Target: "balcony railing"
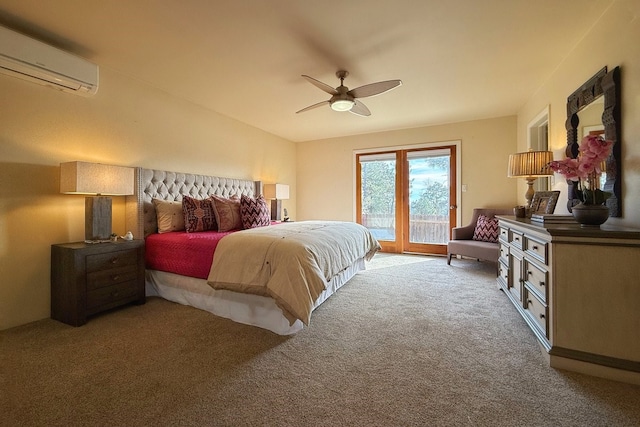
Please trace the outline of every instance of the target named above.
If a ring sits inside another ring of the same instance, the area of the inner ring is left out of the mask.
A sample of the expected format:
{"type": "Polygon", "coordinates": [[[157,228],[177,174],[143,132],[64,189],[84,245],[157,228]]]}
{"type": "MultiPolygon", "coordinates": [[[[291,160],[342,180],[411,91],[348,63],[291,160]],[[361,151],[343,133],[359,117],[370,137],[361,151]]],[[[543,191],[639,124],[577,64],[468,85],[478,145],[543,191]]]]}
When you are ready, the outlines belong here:
{"type": "MultiPolygon", "coordinates": [[[[442,215],[411,215],[409,219],[409,240],[413,243],[446,244],[449,240],[449,217],[442,215]]],[[[387,214],[362,214],[362,224],[369,229],[378,240],[395,240],[395,217],[387,214]]]]}

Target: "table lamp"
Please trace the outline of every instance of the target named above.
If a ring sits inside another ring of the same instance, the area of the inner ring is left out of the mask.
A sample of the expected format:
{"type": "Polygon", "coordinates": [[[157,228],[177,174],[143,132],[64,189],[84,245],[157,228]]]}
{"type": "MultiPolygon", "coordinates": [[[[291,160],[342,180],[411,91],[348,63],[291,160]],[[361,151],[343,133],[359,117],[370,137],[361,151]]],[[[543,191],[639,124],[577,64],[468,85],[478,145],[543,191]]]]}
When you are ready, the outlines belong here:
{"type": "Polygon", "coordinates": [[[85,198],[85,240],[92,241],[108,240],[112,232],[112,200],[110,196],[132,195],[134,191],[134,168],[76,161],[74,162],[61,163],[60,182],[60,192],[66,194],[78,194],[93,195],[85,198]]]}
{"type": "Polygon", "coordinates": [[[271,220],[276,221],[281,221],[282,202],[280,201],[289,199],[289,185],[275,183],[277,184],[264,184],[264,195],[265,199],[271,199],[271,220]]]}
{"type": "Polygon", "coordinates": [[[509,156],[508,177],[519,177],[527,179],[528,188],[525,197],[527,201],[527,207],[530,209],[534,193],[533,184],[536,178],[540,177],[553,175],[553,171],[547,166],[549,162],[553,161],[553,153],[550,151],[531,151],[513,154],[509,156]]]}

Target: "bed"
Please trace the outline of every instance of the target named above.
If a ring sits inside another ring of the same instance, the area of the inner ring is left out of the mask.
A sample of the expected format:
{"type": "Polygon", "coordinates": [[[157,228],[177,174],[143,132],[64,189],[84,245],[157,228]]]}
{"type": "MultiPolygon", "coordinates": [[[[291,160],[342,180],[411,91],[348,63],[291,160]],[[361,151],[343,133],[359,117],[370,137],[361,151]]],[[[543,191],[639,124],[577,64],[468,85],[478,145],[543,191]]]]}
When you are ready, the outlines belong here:
{"type": "Polygon", "coordinates": [[[227,230],[220,232],[183,232],[158,233],[158,220],[156,207],[160,200],[177,204],[184,199],[207,199],[215,196],[227,199],[235,197],[255,198],[262,193],[262,182],[135,168],[135,195],[126,197],[126,227],[138,238],[144,235],[147,245],[146,294],[201,309],[234,321],[263,328],[280,335],[294,334],[309,324],[312,311],[325,301],[359,271],[365,268],[365,261],[371,258],[380,248],[379,244],[364,227],[354,223],[335,221],[306,221],[294,223],[284,223],[239,231],[227,230]],[[188,265],[182,269],[173,267],[172,252],[182,254],[182,262],[188,265]],[[285,288],[292,296],[281,294],[285,288]]]}

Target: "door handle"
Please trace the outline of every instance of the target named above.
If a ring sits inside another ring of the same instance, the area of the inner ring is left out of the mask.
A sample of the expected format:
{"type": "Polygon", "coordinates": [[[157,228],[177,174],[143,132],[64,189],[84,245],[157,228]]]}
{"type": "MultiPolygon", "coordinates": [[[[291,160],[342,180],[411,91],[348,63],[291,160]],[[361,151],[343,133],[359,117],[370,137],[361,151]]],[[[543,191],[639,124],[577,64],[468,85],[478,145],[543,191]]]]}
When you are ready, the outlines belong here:
{"type": "Polygon", "coordinates": [[[457,205],[450,205],[449,209],[452,210],[456,209],[457,207],[457,205]]]}

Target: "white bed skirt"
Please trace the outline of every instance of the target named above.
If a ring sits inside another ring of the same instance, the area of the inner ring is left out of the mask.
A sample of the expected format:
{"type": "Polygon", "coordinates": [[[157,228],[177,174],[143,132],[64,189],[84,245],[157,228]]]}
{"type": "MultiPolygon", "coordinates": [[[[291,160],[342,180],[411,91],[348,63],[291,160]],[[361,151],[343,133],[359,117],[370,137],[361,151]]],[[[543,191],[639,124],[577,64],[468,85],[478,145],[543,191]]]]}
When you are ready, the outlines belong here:
{"type": "MultiPolygon", "coordinates": [[[[214,289],[208,285],[206,279],[198,279],[155,270],[146,270],[146,296],[158,296],[174,302],[204,310],[221,317],[227,318],[236,322],[264,328],[280,335],[288,335],[293,334],[303,329],[303,323],[297,319],[291,326],[273,299],[261,296],[214,289]]],[[[314,310],[349,280],[359,271],[365,269],[365,259],[359,259],[355,263],[333,278],[314,304],[314,310]]]]}

